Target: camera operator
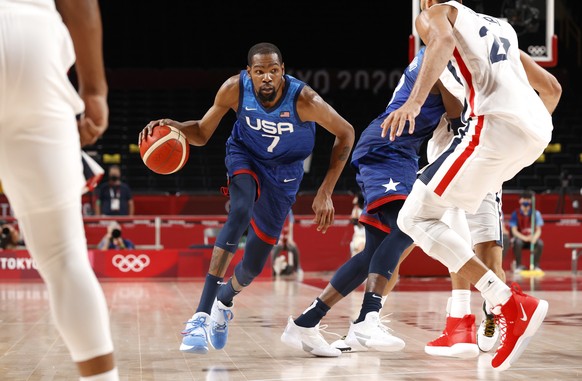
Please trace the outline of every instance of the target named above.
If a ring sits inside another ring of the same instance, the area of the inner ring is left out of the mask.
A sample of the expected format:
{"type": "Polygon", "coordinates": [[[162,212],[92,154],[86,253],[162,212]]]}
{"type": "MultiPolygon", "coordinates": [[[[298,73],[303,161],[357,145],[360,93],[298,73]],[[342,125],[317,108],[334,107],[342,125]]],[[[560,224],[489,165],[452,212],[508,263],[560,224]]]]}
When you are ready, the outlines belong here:
{"type": "Polygon", "coordinates": [[[117,221],[112,221],[108,227],[107,232],[101,240],[98,245],[98,250],[114,250],[135,249],[134,243],[130,240],[122,237],[122,231],[121,226],[117,221]]]}
{"type": "Polygon", "coordinates": [[[17,248],[21,244],[20,239],[20,235],[18,231],[12,224],[10,224],[3,220],[1,220],[0,223],[1,228],[0,237],[0,250],[13,250],[17,248]]]}

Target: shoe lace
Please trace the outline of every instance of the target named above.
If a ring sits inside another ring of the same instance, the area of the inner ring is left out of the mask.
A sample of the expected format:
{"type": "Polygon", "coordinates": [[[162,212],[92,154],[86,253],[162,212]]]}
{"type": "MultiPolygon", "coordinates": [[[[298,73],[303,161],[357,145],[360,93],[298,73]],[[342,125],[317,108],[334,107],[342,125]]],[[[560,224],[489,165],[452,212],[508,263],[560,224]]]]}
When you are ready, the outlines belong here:
{"type": "Polygon", "coordinates": [[[496,320],[494,315],[486,315],[486,316],[484,324],[484,336],[491,338],[494,335],[496,326],[496,320]]]}
{"type": "Polygon", "coordinates": [[[328,326],[327,324],[322,324],[324,325],[320,325],[318,329],[318,334],[322,337],[321,332],[338,337],[341,339],[345,339],[346,337],[346,335],[341,335],[334,332],[330,331],[327,330],[328,326]]]}
{"type": "Polygon", "coordinates": [[[200,316],[195,319],[190,320],[184,323],[185,325],[186,323],[186,329],[184,329],[181,333],[184,335],[189,335],[198,336],[203,335],[200,333],[195,331],[201,328],[205,329],[209,326],[206,322],[206,318],[202,316],[200,316]]]}
{"type": "Polygon", "coordinates": [[[225,330],[227,326],[228,322],[234,318],[234,312],[233,314],[232,310],[229,309],[228,310],[224,310],[220,311],[222,312],[225,319],[225,322],[222,324],[215,323],[215,328],[218,330],[225,330]]]}
{"type": "Polygon", "coordinates": [[[507,326],[505,318],[503,315],[496,315],[494,320],[494,324],[497,324],[499,328],[500,332],[500,336],[499,345],[496,351],[496,354],[502,348],[505,342],[507,326]]]}

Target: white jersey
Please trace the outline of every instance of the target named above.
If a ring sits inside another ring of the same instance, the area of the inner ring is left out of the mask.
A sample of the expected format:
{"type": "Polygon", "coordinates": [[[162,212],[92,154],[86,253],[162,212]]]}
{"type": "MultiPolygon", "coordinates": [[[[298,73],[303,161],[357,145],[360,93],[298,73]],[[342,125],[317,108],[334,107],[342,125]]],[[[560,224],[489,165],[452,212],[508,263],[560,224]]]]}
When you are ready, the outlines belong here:
{"type": "Polygon", "coordinates": [[[550,141],[552,128],[551,117],[540,98],[529,83],[521,61],[516,32],[510,24],[504,21],[487,15],[479,14],[454,0],[434,6],[451,6],[457,8],[458,14],[453,28],[456,41],[456,46],[452,63],[459,79],[464,83],[468,107],[465,117],[470,118],[485,115],[493,115],[517,124],[529,133],[536,135],[543,141],[550,141]],[[517,90],[520,94],[519,98],[515,96],[517,90]]]}
{"type": "Polygon", "coordinates": [[[0,10],[5,9],[22,9],[31,6],[39,8],[45,8],[53,10],[56,10],[55,0],[0,0],[0,10]]]}

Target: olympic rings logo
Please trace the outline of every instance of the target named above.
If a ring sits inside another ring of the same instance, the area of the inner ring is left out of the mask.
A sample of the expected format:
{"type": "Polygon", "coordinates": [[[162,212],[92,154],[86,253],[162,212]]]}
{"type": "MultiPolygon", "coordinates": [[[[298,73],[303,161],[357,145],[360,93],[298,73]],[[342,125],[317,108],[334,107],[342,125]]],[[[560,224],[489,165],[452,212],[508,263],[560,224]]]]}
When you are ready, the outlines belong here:
{"type": "Polygon", "coordinates": [[[547,50],[546,46],[540,46],[532,45],[527,48],[528,52],[531,56],[536,57],[543,56],[547,54],[547,50]]]}
{"type": "Polygon", "coordinates": [[[132,254],[126,255],[116,254],[112,259],[112,264],[120,270],[120,271],[125,273],[131,271],[136,272],[140,272],[150,265],[151,260],[148,255],[144,254],[136,255],[132,254]]]}

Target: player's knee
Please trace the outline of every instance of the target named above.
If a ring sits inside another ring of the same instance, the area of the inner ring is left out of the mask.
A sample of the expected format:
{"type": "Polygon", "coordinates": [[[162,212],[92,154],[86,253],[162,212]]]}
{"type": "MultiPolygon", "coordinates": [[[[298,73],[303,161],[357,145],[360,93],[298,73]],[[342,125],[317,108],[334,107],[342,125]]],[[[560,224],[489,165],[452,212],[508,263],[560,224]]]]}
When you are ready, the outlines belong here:
{"type": "Polygon", "coordinates": [[[246,205],[242,205],[234,207],[232,205],[230,210],[228,218],[230,222],[231,222],[237,226],[242,226],[246,228],[249,224],[251,220],[252,216],[253,208],[250,208],[246,205]]]}
{"type": "Polygon", "coordinates": [[[414,224],[413,219],[413,214],[412,214],[407,206],[407,203],[404,203],[404,204],[398,215],[397,220],[397,224],[400,230],[405,233],[409,235],[414,224]]]}

